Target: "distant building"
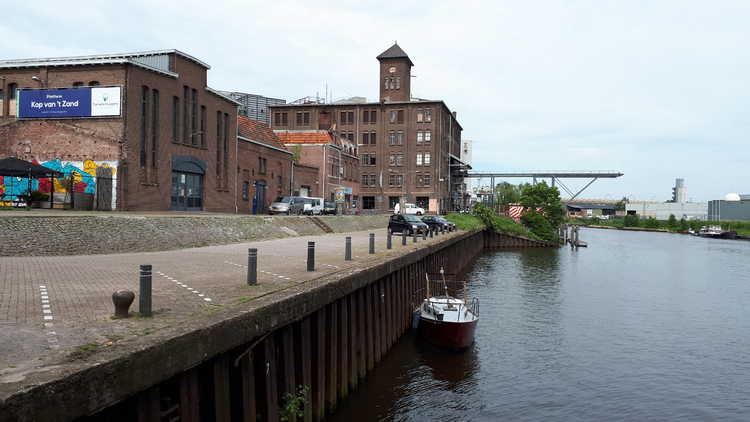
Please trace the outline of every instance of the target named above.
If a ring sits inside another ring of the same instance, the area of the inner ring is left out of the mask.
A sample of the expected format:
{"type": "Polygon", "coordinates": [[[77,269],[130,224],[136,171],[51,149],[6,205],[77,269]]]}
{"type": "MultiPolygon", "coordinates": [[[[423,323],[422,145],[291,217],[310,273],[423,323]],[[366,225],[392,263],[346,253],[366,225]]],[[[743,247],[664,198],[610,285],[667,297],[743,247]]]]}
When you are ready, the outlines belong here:
{"type": "Polygon", "coordinates": [[[273,105],[286,104],[286,101],[281,99],[266,97],[259,95],[239,92],[219,91],[224,95],[238,102],[239,103],[238,116],[243,116],[270,125],[270,117],[269,106],[273,105]]]}
{"type": "Polygon", "coordinates": [[[568,216],[585,217],[603,216],[615,215],[616,211],[616,203],[594,203],[582,202],[578,203],[572,202],[568,202],[566,205],[568,216]]]}
{"type": "Polygon", "coordinates": [[[686,202],[657,202],[631,201],[626,204],[626,210],[628,215],[636,215],[642,218],[654,217],[658,220],[667,220],[670,215],[674,215],[677,219],[696,220],[706,220],[708,216],[708,204],[705,202],[696,203],[686,202]]]}
{"type": "Polygon", "coordinates": [[[675,187],[672,188],[673,193],[671,202],[676,203],[683,203],[687,202],[687,189],[684,185],[684,179],[680,178],[676,178],[675,187]]]}
{"type": "Polygon", "coordinates": [[[750,201],[744,200],[713,200],[708,202],[708,220],[713,221],[750,221],[750,201]]]}

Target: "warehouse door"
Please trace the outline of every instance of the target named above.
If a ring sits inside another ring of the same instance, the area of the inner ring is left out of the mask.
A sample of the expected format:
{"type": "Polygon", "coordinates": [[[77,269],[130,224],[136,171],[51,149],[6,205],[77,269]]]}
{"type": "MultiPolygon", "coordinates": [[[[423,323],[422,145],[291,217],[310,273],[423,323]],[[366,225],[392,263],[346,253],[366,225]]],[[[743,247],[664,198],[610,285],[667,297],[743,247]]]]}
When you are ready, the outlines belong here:
{"type": "Polygon", "coordinates": [[[172,171],[172,178],[171,209],[182,211],[201,211],[203,208],[202,194],[203,176],[199,174],[172,171]]]}

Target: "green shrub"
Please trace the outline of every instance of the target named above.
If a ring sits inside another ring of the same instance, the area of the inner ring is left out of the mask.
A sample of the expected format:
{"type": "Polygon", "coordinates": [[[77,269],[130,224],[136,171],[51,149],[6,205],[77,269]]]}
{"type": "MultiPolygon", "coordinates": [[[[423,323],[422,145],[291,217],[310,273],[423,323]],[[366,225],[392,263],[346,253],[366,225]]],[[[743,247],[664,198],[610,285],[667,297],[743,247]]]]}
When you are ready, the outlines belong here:
{"type": "Polygon", "coordinates": [[[677,222],[676,218],[674,214],[670,214],[669,218],[668,219],[667,224],[669,228],[674,229],[677,227],[677,222]]]}
{"type": "Polygon", "coordinates": [[[638,227],[639,225],[639,218],[635,215],[626,215],[624,218],[623,226],[626,227],[638,227]]]}
{"type": "Polygon", "coordinates": [[[521,222],[526,227],[535,235],[540,238],[547,241],[554,241],[557,237],[555,230],[546,217],[534,210],[529,210],[521,216],[521,222]]]}
{"type": "Polygon", "coordinates": [[[649,217],[645,220],[644,225],[644,227],[649,228],[659,228],[660,225],[658,221],[653,217],[649,217]]]}

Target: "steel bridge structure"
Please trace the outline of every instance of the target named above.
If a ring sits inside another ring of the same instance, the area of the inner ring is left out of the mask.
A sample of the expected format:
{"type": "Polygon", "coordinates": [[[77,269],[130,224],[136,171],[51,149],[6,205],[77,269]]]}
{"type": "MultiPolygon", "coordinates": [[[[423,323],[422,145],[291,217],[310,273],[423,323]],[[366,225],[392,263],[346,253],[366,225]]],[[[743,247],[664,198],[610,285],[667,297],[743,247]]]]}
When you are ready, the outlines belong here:
{"type": "Polygon", "coordinates": [[[550,179],[552,187],[557,185],[570,195],[570,201],[577,197],[598,179],[607,178],[615,178],[623,176],[623,173],[614,171],[533,171],[531,172],[518,172],[506,173],[484,172],[465,172],[460,176],[464,178],[483,179],[490,178],[492,189],[491,193],[492,201],[494,205],[495,187],[495,179],[514,178],[531,178],[533,184],[536,184],[538,179],[550,179]],[[586,185],[575,193],[561,179],[590,179],[586,185]]]}

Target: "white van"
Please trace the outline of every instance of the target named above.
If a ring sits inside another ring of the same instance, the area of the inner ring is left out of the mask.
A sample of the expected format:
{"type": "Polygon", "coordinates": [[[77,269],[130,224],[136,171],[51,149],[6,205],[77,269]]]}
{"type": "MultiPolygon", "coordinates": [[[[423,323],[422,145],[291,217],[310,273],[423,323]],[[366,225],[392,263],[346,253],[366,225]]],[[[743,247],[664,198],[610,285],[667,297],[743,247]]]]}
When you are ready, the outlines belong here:
{"type": "Polygon", "coordinates": [[[323,198],[317,197],[305,197],[304,200],[305,200],[303,213],[309,215],[321,215],[323,212],[324,203],[323,198]]]}

